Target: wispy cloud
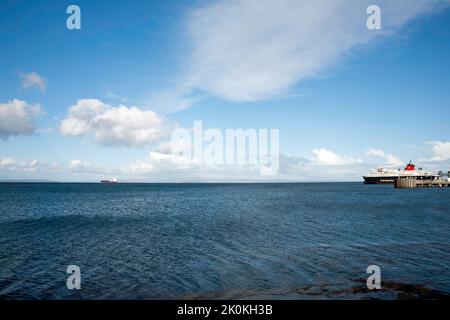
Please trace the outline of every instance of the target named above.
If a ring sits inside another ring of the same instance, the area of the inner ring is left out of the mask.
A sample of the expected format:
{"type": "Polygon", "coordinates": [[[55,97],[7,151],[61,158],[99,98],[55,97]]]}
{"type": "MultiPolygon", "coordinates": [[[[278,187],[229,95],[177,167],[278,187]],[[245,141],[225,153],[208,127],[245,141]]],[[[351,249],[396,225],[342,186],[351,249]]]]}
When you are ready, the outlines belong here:
{"type": "Polygon", "coordinates": [[[126,97],[122,97],[111,90],[107,90],[105,94],[105,97],[109,99],[116,100],[120,101],[125,103],[128,99],[126,97]]]}
{"type": "Polygon", "coordinates": [[[190,106],[193,102],[191,98],[201,93],[236,102],[262,100],[284,94],[299,81],[320,75],[342,58],[351,50],[360,47],[377,39],[392,35],[411,20],[425,14],[435,12],[450,3],[446,0],[381,0],[376,2],[382,9],[382,30],[371,31],[366,28],[367,7],[374,2],[370,0],[256,0],[218,0],[207,4],[191,12],[186,23],[187,36],[192,50],[184,61],[187,71],[181,78],[180,83],[172,96],[166,107],[176,111],[190,106]]]}
{"type": "Polygon", "coordinates": [[[35,120],[41,109],[39,104],[35,105],[28,104],[26,101],[15,99],[4,103],[0,103],[0,137],[7,139],[12,136],[25,135],[29,135],[34,133],[36,129],[35,120]]]}
{"type": "Polygon", "coordinates": [[[39,89],[42,93],[46,91],[46,79],[39,75],[38,73],[34,72],[27,73],[21,72],[17,72],[17,74],[21,79],[21,81],[22,87],[26,89],[35,87],[39,89]]]}

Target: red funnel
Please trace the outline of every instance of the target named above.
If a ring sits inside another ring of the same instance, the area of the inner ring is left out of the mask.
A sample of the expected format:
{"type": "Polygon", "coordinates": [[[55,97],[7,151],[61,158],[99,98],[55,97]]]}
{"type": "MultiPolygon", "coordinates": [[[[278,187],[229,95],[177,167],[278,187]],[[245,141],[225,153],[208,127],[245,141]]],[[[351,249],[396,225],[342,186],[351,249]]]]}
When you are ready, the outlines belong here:
{"type": "Polygon", "coordinates": [[[406,166],[404,170],[408,171],[412,171],[415,170],[415,165],[411,163],[411,160],[406,166]]]}

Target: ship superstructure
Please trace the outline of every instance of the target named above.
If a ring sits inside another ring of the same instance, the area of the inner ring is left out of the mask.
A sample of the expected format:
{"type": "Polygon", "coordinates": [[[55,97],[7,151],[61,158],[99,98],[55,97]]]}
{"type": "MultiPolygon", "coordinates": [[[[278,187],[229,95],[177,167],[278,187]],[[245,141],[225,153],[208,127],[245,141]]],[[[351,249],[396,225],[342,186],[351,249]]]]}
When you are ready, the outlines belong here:
{"type": "Polygon", "coordinates": [[[424,170],[421,168],[416,169],[415,165],[410,161],[403,170],[399,169],[380,168],[373,170],[371,170],[369,174],[363,177],[366,184],[390,184],[394,183],[397,178],[401,177],[412,177],[418,180],[434,180],[439,178],[439,174],[434,173],[430,171],[424,170]]]}

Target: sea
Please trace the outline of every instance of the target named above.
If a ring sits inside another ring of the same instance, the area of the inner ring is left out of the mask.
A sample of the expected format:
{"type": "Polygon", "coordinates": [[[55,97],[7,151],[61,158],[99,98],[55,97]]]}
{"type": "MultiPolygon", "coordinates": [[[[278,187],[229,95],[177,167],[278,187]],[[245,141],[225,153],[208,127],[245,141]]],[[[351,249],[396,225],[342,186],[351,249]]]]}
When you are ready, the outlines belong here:
{"type": "Polygon", "coordinates": [[[0,299],[412,299],[448,297],[450,293],[450,188],[395,189],[392,185],[367,185],[356,183],[341,183],[142,184],[58,183],[0,183],[0,299]],[[80,289],[68,287],[68,266],[79,266],[80,289]],[[380,289],[367,288],[367,280],[373,273],[369,266],[379,266],[380,289]]]}

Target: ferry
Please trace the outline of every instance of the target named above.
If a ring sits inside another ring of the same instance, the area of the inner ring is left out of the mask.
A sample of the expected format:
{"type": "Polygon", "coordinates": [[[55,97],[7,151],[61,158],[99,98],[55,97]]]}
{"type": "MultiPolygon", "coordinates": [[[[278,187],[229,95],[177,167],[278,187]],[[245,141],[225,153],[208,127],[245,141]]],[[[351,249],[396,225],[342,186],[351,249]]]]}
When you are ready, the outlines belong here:
{"type": "Polygon", "coordinates": [[[102,180],[99,182],[104,183],[112,184],[117,183],[117,179],[115,178],[111,179],[113,180],[102,180]]]}
{"type": "Polygon", "coordinates": [[[403,170],[399,169],[392,169],[380,168],[373,170],[368,174],[363,177],[365,184],[392,184],[400,177],[413,177],[417,180],[435,180],[440,178],[439,174],[424,170],[421,168],[416,169],[416,166],[410,161],[403,170]]]}

